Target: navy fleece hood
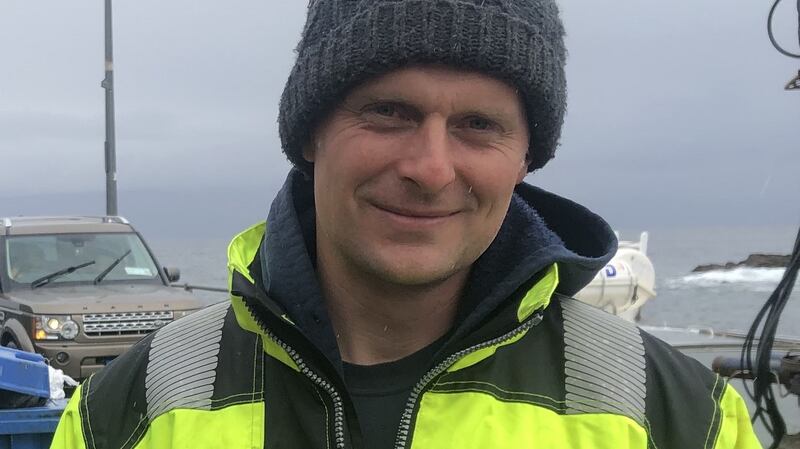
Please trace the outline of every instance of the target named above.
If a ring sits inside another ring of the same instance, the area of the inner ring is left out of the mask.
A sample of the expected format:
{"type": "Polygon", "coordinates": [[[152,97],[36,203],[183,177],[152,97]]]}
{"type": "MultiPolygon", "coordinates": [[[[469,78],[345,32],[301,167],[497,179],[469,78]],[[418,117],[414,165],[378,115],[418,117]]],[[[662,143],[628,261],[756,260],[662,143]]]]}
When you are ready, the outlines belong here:
{"type": "MultiPolygon", "coordinates": [[[[557,291],[568,296],[574,295],[592,280],[595,275],[615,254],[618,245],[614,233],[604,220],[581,205],[522,182],[516,187],[509,209],[496,239],[474,264],[461,303],[454,329],[454,335],[465,335],[486,318],[524,284],[544,269],[557,262],[559,266],[560,280],[557,291]]],[[[273,202],[268,217],[268,230],[259,252],[263,278],[259,280],[270,297],[281,305],[292,320],[312,343],[324,353],[337,369],[341,370],[341,358],[315,270],[315,213],[312,182],[296,170],[292,170],[283,187],[273,202]]]]}

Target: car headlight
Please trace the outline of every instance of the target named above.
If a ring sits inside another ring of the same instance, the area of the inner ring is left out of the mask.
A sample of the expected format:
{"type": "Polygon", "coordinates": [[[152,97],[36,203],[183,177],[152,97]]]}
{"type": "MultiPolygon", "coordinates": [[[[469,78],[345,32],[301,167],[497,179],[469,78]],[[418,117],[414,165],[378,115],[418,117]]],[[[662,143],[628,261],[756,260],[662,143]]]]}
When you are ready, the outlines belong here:
{"type": "Polygon", "coordinates": [[[35,320],[35,329],[34,336],[36,340],[60,340],[58,339],[70,340],[74,339],[79,333],[79,325],[70,318],[72,316],[44,315],[35,320]]]}
{"type": "Polygon", "coordinates": [[[57,318],[53,317],[51,317],[46,319],[46,328],[51,331],[58,331],[61,326],[61,322],[57,318]]]}
{"type": "Polygon", "coordinates": [[[60,332],[60,336],[65,339],[71,340],[75,338],[78,334],[79,330],[78,324],[75,322],[70,320],[64,322],[61,326],[60,332]]]}

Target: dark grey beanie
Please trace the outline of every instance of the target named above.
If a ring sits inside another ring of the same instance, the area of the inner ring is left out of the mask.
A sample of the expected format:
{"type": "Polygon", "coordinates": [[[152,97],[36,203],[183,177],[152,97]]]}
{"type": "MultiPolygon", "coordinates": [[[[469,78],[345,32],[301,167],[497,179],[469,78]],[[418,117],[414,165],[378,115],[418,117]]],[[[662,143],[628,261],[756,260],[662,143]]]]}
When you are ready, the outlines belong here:
{"type": "Polygon", "coordinates": [[[283,150],[294,165],[309,174],[313,166],[302,158],[302,149],[321,120],[339,104],[350,89],[369,79],[409,64],[439,64],[483,72],[508,82],[519,90],[526,107],[531,137],[528,171],[540,168],[553,157],[559,139],[565,111],[566,96],[564,32],[555,0],[311,0],[301,40],[296,50],[297,58],[282,95],[279,116],[279,129],[283,150]]]}

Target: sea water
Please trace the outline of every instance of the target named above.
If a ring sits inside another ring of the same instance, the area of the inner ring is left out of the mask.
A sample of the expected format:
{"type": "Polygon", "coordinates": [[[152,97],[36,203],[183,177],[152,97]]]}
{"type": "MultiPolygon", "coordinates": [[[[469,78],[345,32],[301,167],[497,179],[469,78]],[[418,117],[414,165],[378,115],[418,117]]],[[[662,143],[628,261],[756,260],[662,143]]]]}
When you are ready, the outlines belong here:
{"type": "MultiPolygon", "coordinates": [[[[743,261],[750,253],[789,254],[798,229],[792,226],[764,226],[760,227],[689,227],[662,229],[646,229],[650,235],[648,252],[656,271],[656,297],[643,307],[642,324],[699,327],[720,330],[746,331],[757,313],[781,279],[784,270],[777,268],[744,268],[727,271],[692,273],[692,269],[701,264],[743,261]]],[[[224,288],[227,284],[226,258],[227,238],[219,236],[214,238],[186,240],[176,239],[150,241],[151,246],[162,265],[181,268],[182,277],[180,282],[224,288]]],[[[800,337],[800,291],[795,290],[780,321],[779,334],[800,337]]],[[[227,295],[220,293],[197,292],[196,294],[210,301],[224,300],[227,295]]],[[[640,230],[621,230],[620,237],[626,240],[638,240],[640,230]]]]}
{"type": "MultiPolygon", "coordinates": [[[[751,253],[790,254],[798,229],[792,226],[715,227],[650,230],[650,246],[648,253],[655,266],[657,297],[644,307],[643,324],[704,327],[720,330],[747,330],[758,312],[782,278],[784,270],[779,268],[744,268],[697,273],[692,273],[692,269],[700,264],[735,262],[743,260],[751,253]]],[[[779,334],[800,336],[800,291],[794,291],[783,313],[779,327],[779,334]]],[[[634,238],[623,234],[622,238],[634,238]]]]}

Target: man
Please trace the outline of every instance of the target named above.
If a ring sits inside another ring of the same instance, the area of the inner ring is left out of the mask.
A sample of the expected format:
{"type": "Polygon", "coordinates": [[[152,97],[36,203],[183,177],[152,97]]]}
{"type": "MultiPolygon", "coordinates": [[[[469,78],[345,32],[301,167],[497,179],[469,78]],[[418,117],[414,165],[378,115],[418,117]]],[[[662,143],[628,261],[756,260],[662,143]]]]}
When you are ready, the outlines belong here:
{"type": "Polygon", "coordinates": [[[743,400],[717,376],[632,325],[571,299],[615,253],[616,241],[606,222],[581,206],[522,183],[525,174],[541,167],[554,155],[565,108],[563,29],[553,0],[312,0],[296,61],[281,102],[279,123],[283,149],[295,166],[273,204],[266,223],[237,235],[229,249],[231,303],[212,307],[160,330],[82,385],[63,416],[53,448],[277,447],[308,448],[757,448],[743,400]]]}

